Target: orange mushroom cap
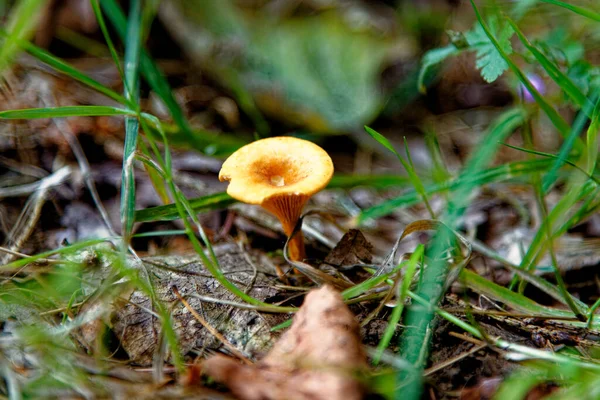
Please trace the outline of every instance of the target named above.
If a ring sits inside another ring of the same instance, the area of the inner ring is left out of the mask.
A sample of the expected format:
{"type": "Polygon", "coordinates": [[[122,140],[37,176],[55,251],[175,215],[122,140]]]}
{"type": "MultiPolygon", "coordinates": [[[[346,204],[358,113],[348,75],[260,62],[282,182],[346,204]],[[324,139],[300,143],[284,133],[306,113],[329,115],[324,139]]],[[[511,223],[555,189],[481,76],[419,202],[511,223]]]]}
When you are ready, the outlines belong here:
{"type": "Polygon", "coordinates": [[[282,224],[285,233],[290,236],[306,202],[312,195],[326,187],[334,172],[332,160],[322,148],[311,142],[293,137],[274,137],[256,141],[239,149],[225,161],[219,174],[219,180],[231,182],[226,190],[228,194],[241,202],[260,205],[278,217],[282,224]]]}

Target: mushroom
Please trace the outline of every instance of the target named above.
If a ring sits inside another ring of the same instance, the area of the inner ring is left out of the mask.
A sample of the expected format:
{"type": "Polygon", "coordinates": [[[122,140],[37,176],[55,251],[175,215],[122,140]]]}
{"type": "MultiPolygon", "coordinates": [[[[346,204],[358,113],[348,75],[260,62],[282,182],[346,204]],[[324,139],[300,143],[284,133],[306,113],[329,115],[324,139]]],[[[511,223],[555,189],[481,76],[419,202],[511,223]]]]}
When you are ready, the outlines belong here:
{"type": "MultiPolygon", "coordinates": [[[[240,148],[225,161],[219,173],[219,180],[230,182],[226,193],[243,203],[260,205],[279,219],[286,235],[291,236],[305,204],[312,195],[326,187],[332,177],[334,168],[331,158],[322,148],[311,142],[293,137],[273,137],[256,141],[240,148]]],[[[306,257],[302,233],[298,231],[290,240],[288,246],[290,259],[296,261],[302,260],[306,257]]]]}

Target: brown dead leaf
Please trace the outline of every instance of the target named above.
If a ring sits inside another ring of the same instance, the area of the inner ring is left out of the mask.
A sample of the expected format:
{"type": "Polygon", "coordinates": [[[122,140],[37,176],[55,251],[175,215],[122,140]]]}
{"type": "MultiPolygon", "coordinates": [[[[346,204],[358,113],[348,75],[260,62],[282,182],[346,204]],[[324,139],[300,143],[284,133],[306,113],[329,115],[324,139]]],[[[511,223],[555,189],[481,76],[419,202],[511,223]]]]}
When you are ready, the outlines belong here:
{"type": "MultiPolygon", "coordinates": [[[[144,257],[144,266],[132,262],[132,268],[144,268],[152,282],[158,300],[170,307],[173,327],[178,337],[180,351],[184,355],[205,351],[216,351],[222,346],[222,342],[206,329],[181,302],[176,292],[185,298],[191,308],[198,313],[240,351],[250,357],[265,353],[274,341],[276,336],[269,329],[283,320],[280,314],[261,314],[257,312],[238,309],[214,302],[237,302],[237,298],[214,279],[196,256],[170,256],[144,257]]],[[[143,366],[151,365],[157,351],[160,351],[160,334],[163,323],[149,311],[153,306],[151,299],[142,290],[134,290],[121,296],[121,301],[116,301],[110,316],[110,325],[122,348],[126,352],[133,363],[143,366]]],[[[227,243],[213,247],[221,269],[226,276],[241,287],[248,288],[248,294],[262,302],[276,295],[277,291],[272,288],[270,270],[265,265],[250,263],[251,259],[237,245],[227,243]]]]}
{"type": "Polygon", "coordinates": [[[244,400],[273,399],[306,400],[310,399],[345,400],[361,399],[364,393],[363,388],[355,375],[366,368],[366,357],[361,345],[358,324],[353,315],[344,303],[339,293],[329,286],[325,286],[308,294],[303,305],[294,318],[292,326],[279,340],[263,360],[252,366],[243,365],[231,358],[219,355],[209,358],[204,364],[204,372],[218,381],[227,385],[235,395],[244,400]]]}
{"type": "Polygon", "coordinates": [[[372,260],[373,245],[368,241],[360,230],[352,229],[346,233],[332,251],[328,255],[325,259],[325,263],[339,267],[357,264],[370,264],[372,260]]]}

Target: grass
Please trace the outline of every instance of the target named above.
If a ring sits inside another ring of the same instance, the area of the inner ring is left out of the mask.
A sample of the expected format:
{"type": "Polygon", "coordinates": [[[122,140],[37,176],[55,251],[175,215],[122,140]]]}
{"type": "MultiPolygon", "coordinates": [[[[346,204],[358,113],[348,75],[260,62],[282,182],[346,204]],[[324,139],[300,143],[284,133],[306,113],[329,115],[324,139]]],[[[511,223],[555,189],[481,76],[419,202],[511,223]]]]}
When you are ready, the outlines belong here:
{"type": "MultiPolygon", "coordinates": [[[[432,220],[415,222],[407,227],[404,236],[417,231],[435,231],[426,246],[418,245],[408,259],[341,292],[347,303],[396,299],[387,326],[374,354],[373,365],[385,368],[396,327],[403,326],[396,364],[405,366],[394,371],[392,386],[381,394],[389,398],[419,399],[423,392],[423,371],[426,366],[436,316],[445,319],[475,339],[528,362],[507,379],[500,387],[498,398],[522,398],[533,386],[547,381],[560,384],[565,395],[575,396],[595,390],[600,379],[600,369],[595,358],[585,359],[566,352],[548,352],[488,337],[467,309],[460,317],[439,307],[450,285],[456,280],[473,292],[531,318],[555,319],[570,327],[600,332],[600,322],[593,318],[600,300],[590,306],[570,294],[554,256],[557,239],[600,209],[597,165],[600,124],[600,101],[596,92],[585,92],[554,59],[522,30],[523,24],[492,7],[489,11],[512,28],[521,47],[513,55],[506,52],[478,6],[471,0],[476,20],[513,77],[531,93],[535,103],[513,105],[492,121],[464,166],[458,172],[449,172],[442,163],[433,143],[430,148],[436,162],[434,174],[418,170],[406,145],[406,160],[383,135],[366,126],[364,130],[400,161],[404,171],[384,176],[336,175],[328,188],[339,191],[363,186],[372,189],[402,189],[399,195],[362,210],[352,221],[359,228],[408,206],[424,206],[432,220]],[[475,193],[487,186],[525,184],[535,195],[540,223],[518,266],[460,233],[464,226],[464,218],[475,193]],[[473,252],[496,259],[514,275],[511,284],[504,288],[466,268],[473,252]],[[530,127],[543,118],[563,140],[557,155],[536,150],[530,127]],[[492,164],[506,138],[520,130],[527,145],[512,150],[524,152],[527,160],[492,164]],[[563,100],[547,97],[533,86],[522,60],[528,60],[560,89],[563,100]],[[541,289],[565,308],[550,307],[525,296],[527,284],[541,289]],[[542,255],[550,252],[555,283],[535,273],[542,255]],[[570,106],[577,114],[571,124],[557,108],[570,106]],[[553,208],[548,206],[548,193],[560,194],[553,208]],[[434,212],[434,199],[445,202],[441,212],[434,212]]],[[[240,139],[193,130],[174,98],[168,82],[144,47],[155,9],[144,10],[141,0],[131,1],[127,17],[115,0],[92,0],[92,5],[109,53],[123,81],[123,94],[117,93],[59,58],[29,42],[33,29],[26,15],[37,12],[40,2],[22,0],[12,11],[10,22],[0,33],[5,45],[0,52],[0,66],[9,66],[18,52],[23,50],[57,72],[92,89],[118,104],[114,106],[88,105],[8,110],[0,111],[0,120],[22,120],[96,116],[119,116],[125,119],[121,196],[121,236],[76,243],[42,253],[25,256],[0,266],[0,271],[10,276],[0,284],[0,302],[24,318],[35,320],[35,326],[18,328],[13,341],[16,346],[28,346],[41,352],[41,375],[25,382],[0,358],[8,398],[36,395],[41,387],[70,388],[84,395],[89,387],[86,370],[76,366],[77,348],[69,336],[86,323],[75,316],[77,308],[95,297],[111,301],[135,286],[151,300],[152,315],[160,321],[162,349],[156,354],[155,369],[160,371],[167,358],[182,375],[186,369],[170,308],[160,301],[148,270],[131,266],[138,259],[130,239],[154,234],[134,235],[134,224],[179,219],[184,228],[162,234],[185,234],[208,272],[237,299],[228,305],[271,312],[290,313],[297,309],[265,303],[251,296],[223,272],[198,214],[228,207],[235,201],[225,193],[216,193],[188,200],[174,178],[171,144],[182,141],[209,154],[226,153],[244,143],[240,139]],[[143,165],[164,205],[136,211],[135,165],[143,165]],[[114,273],[103,282],[83,282],[84,266],[78,256],[82,250],[93,251],[109,261],[114,273]],[[173,120],[173,125],[141,111],[139,88],[144,82],[163,100],[173,120]],[[12,276],[45,260],[51,260],[48,273],[20,281],[12,276]],[[63,320],[59,323],[44,316],[50,310],[62,310],[63,320]],[[111,38],[112,28],[121,44],[111,38]],[[55,372],[49,368],[57,360],[55,372]]],[[[597,11],[557,1],[544,0],[550,6],[593,21],[600,21],[597,11]]],[[[251,115],[263,134],[269,130],[259,113],[251,115]]],[[[424,59],[421,77],[441,60],[424,59]]],[[[457,53],[455,48],[444,47],[444,57],[457,53]]],[[[98,315],[110,312],[103,308],[98,315]]]]}

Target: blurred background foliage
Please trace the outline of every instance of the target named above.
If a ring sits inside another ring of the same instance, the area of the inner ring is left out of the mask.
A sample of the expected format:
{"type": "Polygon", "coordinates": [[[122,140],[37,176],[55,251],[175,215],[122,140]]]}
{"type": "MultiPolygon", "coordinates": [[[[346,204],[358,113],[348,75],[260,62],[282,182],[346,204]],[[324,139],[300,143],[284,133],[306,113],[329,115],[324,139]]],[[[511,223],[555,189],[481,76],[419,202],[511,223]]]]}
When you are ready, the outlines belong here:
{"type": "Polygon", "coordinates": [[[388,14],[376,15],[365,6],[353,5],[345,6],[331,2],[301,4],[292,2],[275,2],[259,7],[242,7],[243,3],[193,0],[166,2],[160,12],[161,19],[195,64],[236,94],[237,101],[253,119],[260,134],[267,134],[268,130],[254,109],[254,103],[262,113],[292,125],[318,133],[343,133],[359,129],[378,115],[384,105],[389,94],[381,86],[381,74],[387,67],[415,56],[415,44],[398,33],[396,21],[388,14]]]}

